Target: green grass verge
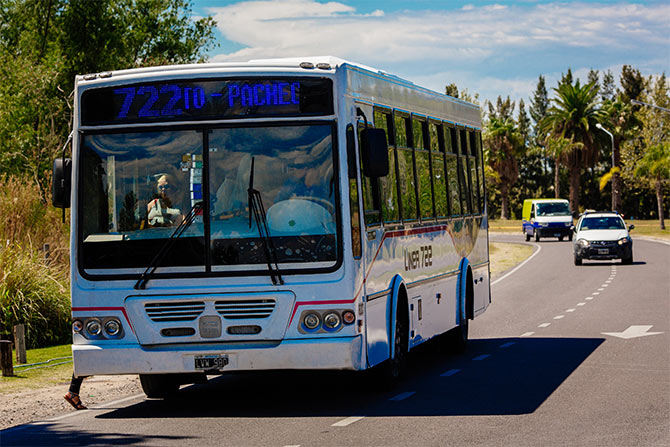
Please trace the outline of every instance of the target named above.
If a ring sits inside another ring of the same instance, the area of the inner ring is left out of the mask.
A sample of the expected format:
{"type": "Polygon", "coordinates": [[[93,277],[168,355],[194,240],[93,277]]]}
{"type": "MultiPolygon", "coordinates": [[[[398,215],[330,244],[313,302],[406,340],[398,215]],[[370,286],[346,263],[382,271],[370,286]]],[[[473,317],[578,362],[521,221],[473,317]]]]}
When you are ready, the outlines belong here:
{"type": "MultiPolygon", "coordinates": [[[[64,364],[37,369],[32,369],[25,371],[21,371],[30,367],[20,369],[20,365],[14,365],[14,377],[0,377],[0,394],[13,393],[28,389],[32,389],[55,385],[64,385],[63,395],[67,390],[67,385],[69,384],[72,373],[72,363],[71,360],[64,364]]],[[[51,359],[66,357],[71,356],[71,345],[67,344],[45,348],[27,350],[27,363],[35,363],[44,362],[51,359]]],[[[51,363],[59,363],[67,360],[59,360],[51,363]]],[[[12,358],[16,358],[14,353],[12,358]]],[[[35,365],[38,366],[47,366],[45,365],[35,365]]]]}
{"type": "Polygon", "coordinates": [[[490,265],[492,277],[497,276],[511,269],[529,257],[533,251],[533,247],[529,245],[512,243],[490,242],[490,265]]]}

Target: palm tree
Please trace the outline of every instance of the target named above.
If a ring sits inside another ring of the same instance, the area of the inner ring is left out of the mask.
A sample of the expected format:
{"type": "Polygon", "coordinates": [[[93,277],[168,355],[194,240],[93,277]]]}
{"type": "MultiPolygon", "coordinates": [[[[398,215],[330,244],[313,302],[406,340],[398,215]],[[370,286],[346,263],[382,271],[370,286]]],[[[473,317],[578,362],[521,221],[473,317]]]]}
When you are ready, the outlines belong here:
{"type": "Polygon", "coordinates": [[[581,86],[578,79],[575,84],[567,83],[561,83],[558,88],[553,89],[558,97],[552,99],[553,106],[547,111],[547,116],[542,120],[541,128],[544,133],[550,133],[564,137],[582,145],[572,148],[565,156],[566,164],[570,173],[570,204],[573,211],[579,210],[579,196],[581,168],[595,165],[598,155],[598,147],[595,143],[590,129],[602,119],[602,113],[597,104],[597,97],[598,89],[591,83],[581,86]]]}
{"type": "Polygon", "coordinates": [[[635,171],[636,175],[648,178],[651,182],[655,190],[657,199],[658,213],[660,221],[660,229],[665,229],[663,205],[662,183],[670,179],[670,143],[666,142],[650,146],[643,157],[638,161],[635,171]]]}
{"type": "Polygon", "coordinates": [[[507,117],[491,117],[486,129],[484,137],[484,142],[487,147],[489,156],[489,162],[496,174],[500,188],[502,201],[501,212],[501,219],[505,220],[509,218],[509,194],[511,187],[518,178],[519,173],[517,159],[524,147],[522,136],[513,120],[507,117]]]}
{"type": "Polygon", "coordinates": [[[566,164],[568,155],[575,150],[579,150],[583,148],[583,143],[575,142],[570,138],[566,138],[560,135],[556,136],[548,135],[545,141],[547,153],[554,158],[555,163],[554,176],[554,182],[555,198],[560,198],[560,181],[559,183],[560,166],[566,164]]]}

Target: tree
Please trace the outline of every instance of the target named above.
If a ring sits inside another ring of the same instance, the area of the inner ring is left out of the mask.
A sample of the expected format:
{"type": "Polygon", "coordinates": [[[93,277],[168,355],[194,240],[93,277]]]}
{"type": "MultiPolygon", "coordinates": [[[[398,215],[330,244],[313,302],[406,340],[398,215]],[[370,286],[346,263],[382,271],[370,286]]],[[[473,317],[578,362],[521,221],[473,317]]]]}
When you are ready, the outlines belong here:
{"type": "Polygon", "coordinates": [[[610,69],[604,73],[601,87],[600,92],[601,101],[614,100],[615,98],[616,89],[614,83],[614,77],[610,69]]]}
{"type": "Polygon", "coordinates": [[[658,210],[658,214],[660,222],[660,229],[665,230],[663,203],[663,192],[662,194],[663,183],[670,180],[670,143],[667,142],[654,145],[648,148],[646,153],[639,161],[635,171],[637,175],[648,178],[654,189],[656,194],[658,210]]]}
{"type": "Polygon", "coordinates": [[[446,95],[451,96],[458,99],[459,95],[458,88],[456,84],[454,83],[450,83],[452,84],[448,84],[445,88],[445,91],[446,95]]]}
{"type": "Polygon", "coordinates": [[[563,82],[555,89],[556,98],[552,99],[553,105],[549,110],[541,125],[543,132],[561,136],[583,144],[578,148],[574,148],[567,154],[566,159],[570,177],[570,205],[573,210],[579,210],[579,198],[581,167],[592,166],[598,158],[598,147],[595,143],[591,130],[601,119],[602,113],[598,107],[596,97],[599,90],[592,84],[581,85],[578,79],[574,84],[563,82]]]}
{"type": "Polygon", "coordinates": [[[555,163],[554,174],[554,198],[560,198],[560,166],[567,163],[567,156],[573,151],[582,149],[584,143],[575,142],[571,139],[566,138],[560,135],[548,135],[545,140],[547,153],[554,158],[555,163]]]}
{"type": "Polygon", "coordinates": [[[512,119],[495,117],[491,117],[485,131],[484,140],[488,150],[489,163],[495,172],[500,188],[502,202],[501,209],[501,219],[509,219],[509,193],[512,185],[518,178],[518,170],[517,157],[521,154],[524,147],[521,134],[512,119]]]}

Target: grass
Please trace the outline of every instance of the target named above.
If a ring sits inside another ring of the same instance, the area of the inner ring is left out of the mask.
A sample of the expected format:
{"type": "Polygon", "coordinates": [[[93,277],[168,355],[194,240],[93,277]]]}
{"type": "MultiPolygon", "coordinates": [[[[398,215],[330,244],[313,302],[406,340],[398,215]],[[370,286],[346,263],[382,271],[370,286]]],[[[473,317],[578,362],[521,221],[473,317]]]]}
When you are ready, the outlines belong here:
{"type": "MultiPolygon", "coordinates": [[[[670,219],[666,219],[666,230],[660,230],[660,220],[626,220],[626,224],[635,224],[635,229],[630,233],[634,239],[635,235],[659,238],[670,240],[670,219]]],[[[491,220],[489,223],[490,232],[519,233],[521,236],[522,220],[491,220]]]]}
{"type": "MultiPolygon", "coordinates": [[[[0,377],[0,395],[5,394],[19,392],[23,390],[40,388],[53,385],[68,385],[72,374],[72,360],[60,365],[37,369],[33,369],[23,372],[15,363],[14,368],[14,377],[0,377]]],[[[42,362],[52,359],[71,356],[71,344],[66,344],[45,348],[33,349],[27,350],[27,361],[29,364],[42,362]]],[[[52,363],[59,363],[67,360],[59,360],[52,363]]],[[[12,358],[16,358],[14,353],[12,358]]]]}
{"type": "Polygon", "coordinates": [[[492,242],[490,242],[490,265],[492,278],[512,268],[520,263],[531,255],[533,251],[533,247],[528,245],[523,244],[492,242]]]}

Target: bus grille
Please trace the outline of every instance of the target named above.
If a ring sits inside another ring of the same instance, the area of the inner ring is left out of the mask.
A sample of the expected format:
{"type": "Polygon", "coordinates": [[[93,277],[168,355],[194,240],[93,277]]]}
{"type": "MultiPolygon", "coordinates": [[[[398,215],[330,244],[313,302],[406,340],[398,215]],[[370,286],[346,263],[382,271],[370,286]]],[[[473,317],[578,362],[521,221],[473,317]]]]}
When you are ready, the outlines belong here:
{"type": "Polygon", "coordinates": [[[260,319],[269,317],[272,313],[276,304],[275,300],[271,299],[261,299],[257,300],[242,300],[220,301],[215,301],[215,310],[226,319],[260,319]]]}
{"type": "Polygon", "coordinates": [[[205,309],[205,302],[163,302],[161,303],[149,303],[145,304],[145,310],[150,319],[155,322],[166,322],[189,321],[195,320],[205,309]]]}

